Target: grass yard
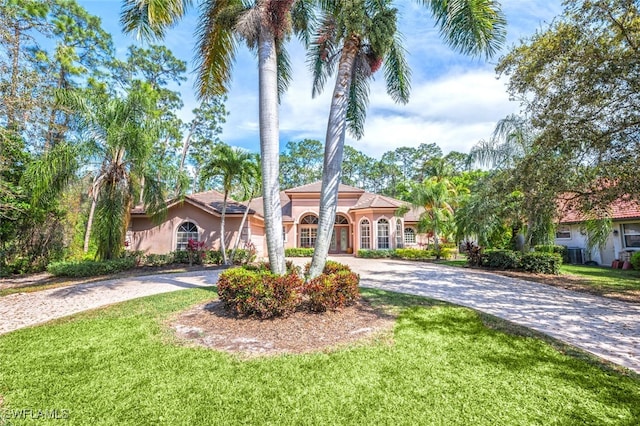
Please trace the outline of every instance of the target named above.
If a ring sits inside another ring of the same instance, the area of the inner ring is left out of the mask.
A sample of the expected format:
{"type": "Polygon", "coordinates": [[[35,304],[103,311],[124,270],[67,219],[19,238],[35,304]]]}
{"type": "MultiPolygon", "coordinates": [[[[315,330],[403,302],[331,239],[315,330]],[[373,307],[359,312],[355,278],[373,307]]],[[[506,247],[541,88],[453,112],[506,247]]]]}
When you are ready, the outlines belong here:
{"type": "Polygon", "coordinates": [[[489,328],[481,321],[488,318],[468,309],[421,298],[365,289],[364,294],[375,304],[383,304],[398,313],[392,346],[386,337],[369,345],[359,345],[333,352],[246,360],[224,353],[179,345],[162,324],[174,313],[215,296],[210,289],[192,289],[131,301],[57,321],[49,325],[22,330],[0,337],[0,413],[4,413],[6,424],[48,424],[44,421],[7,419],[10,410],[68,410],[68,421],[51,420],[49,424],[124,425],[170,424],[175,425],[260,424],[458,424],[462,425],[589,424],[637,425],[640,421],[640,380],[636,374],[627,376],[587,360],[565,355],[541,339],[498,331],[519,329],[492,317],[489,328]]]}
{"type": "Polygon", "coordinates": [[[619,291],[640,290],[640,271],[632,270],[613,269],[608,267],[577,265],[571,265],[567,264],[561,266],[561,274],[568,274],[581,277],[585,283],[596,288],[608,291],[619,291]]]}

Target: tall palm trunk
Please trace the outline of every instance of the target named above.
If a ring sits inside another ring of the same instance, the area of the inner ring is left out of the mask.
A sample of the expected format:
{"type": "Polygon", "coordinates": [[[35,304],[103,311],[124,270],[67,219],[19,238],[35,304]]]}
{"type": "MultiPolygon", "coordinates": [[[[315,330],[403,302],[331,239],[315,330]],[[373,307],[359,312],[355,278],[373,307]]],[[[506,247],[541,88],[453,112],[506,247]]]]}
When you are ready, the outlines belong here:
{"type": "Polygon", "coordinates": [[[262,24],[259,36],[258,54],[259,60],[259,107],[260,137],[265,228],[268,256],[272,273],[282,275],[286,272],[285,264],[284,245],[282,233],[282,217],[279,182],[279,151],[277,73],[277,57],[275,37],[268,27],[262,24]]]}
{"type": "Polygon", "coordinates": [[[92,201],[86,228],[83,250],[85,254],[88,253],[89,247],[90,238],[93,222],[96,205],[97,204],[95,196],[92,196],[92,201]]]}
{"type": "Polygon", "coordinates": [[[220,236],[220,249],[222,254],[223,264],[226,265],[229,263],[227,257],[226,251],[225,230],[225,225],[226,213],[228,197],[228,189],[225,188],[224,193],[223,203],[221,215],[220,236]]]}
{"type": "Polygon", "coordinates": [[[322,186],[321,190],[320,201],[318,231],[311,267],[309,273],[311,279],[322,273],[328,255],[335,218],[339,187],[341,179],[341,170],[346,129],[346,121],[348,102],[348,97],[352,81],[352,73],[359,45],[359,39],[353,34],[345,42],[341,54],[336,82],[332,98],[326,136],[324,158],[322,186]]]}
{"type": "Polygon", "coordinates": [[[186,159],[190,146],[190,142],[198,122],[194,119],[188,134],[183,144],[180,162],[178,172],[178,180],[179,184],[177,185],[174,194],[174,198],[181,194],[183,188],[181,187],[179,175],[183,172],[186,159]]]}

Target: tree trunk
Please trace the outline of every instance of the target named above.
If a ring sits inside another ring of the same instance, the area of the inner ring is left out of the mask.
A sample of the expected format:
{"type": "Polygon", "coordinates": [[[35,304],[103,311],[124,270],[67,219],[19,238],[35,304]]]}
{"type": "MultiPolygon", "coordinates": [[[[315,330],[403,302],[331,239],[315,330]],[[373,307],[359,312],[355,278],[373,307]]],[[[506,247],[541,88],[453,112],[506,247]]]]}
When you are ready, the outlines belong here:
{"type": "MultiPolygon", "coordinates": [[[[197,123],[196,119],[194,119],[191,126],[190,130],[183,144],[182,152],[181,154],[181,158],[178,171],[178,182],[180,182],[180,175],[183,171],[186,158],[190,145],[190,141],[195,130],[197,123]]],[[[178,184],[173,197],[177,197],[182,191],[180,184],[178,184]]]]}
{"type": "Polygon", "coordinates": [[[275,274],[282,275],[286,272],[285,264],[284,245],[282,233],[282,214],[280,198],[279,177],[279,149],[277,57],[275,38],[273,33],[262,23],[259,38],[258,52],[259,62],[259,110],[261,155],[265,230],[268,254],[271,270],[275,274]]]}
{"type": "Polygon", "coordinates": [[[225,265],[229,264],[226,253],[225,230],[225,224],[227,203],[229,190],[225,188],[221,217],[220,234],[220,249],[222,254],[223,264],[225,265]]]}
{"type": "Polygon", "coordinates": [[[313,279],[322,273],[328,254],[336,213],[343,155],[346,129],[346,119],[348,103],[348,97],[352,80],[352,72],[359,45],[359,41],[356,36],[351,36],[346,40],[342,50],[335,87],[332,98],[326,135],[322,183],[320,199],[318,232],[309,274],[313,279]]]}
{"type": "Polygon", "coordinates": [[[18,22],[16,22],[13,29],[14,35],[14,39],[12,49],[12,63],[11,80],[9,98],[11,101],[11,106],[7,106],[7,129],[12,131],[17,129],[16,121],[15,117],[16,113],[16,105],[19,68],[19,61],[21,37],[21,29],[18,22]]]}
{"type": "Polygon", "coordinates": [[[231,255],[231,259],[235,259],[235,254],[238,248],[241,237],[242,231],[246,222],[248,215],[249,210],[249,206],[253,199],[255,194],[254,193],[252,189],[252,191],[249,199],[240,224],[237,237],[231,255]]]}
{"type": "Polygon", "coordinates": [[[85,234],[84,245],[83,250],[85,254],[88,253],[89,247],[90,236],[92,227],[93,220],[96,206],[96,200],[95,196],[93,196],[90,210],[89,215],[87,222],[86,232],[85,234]]]}

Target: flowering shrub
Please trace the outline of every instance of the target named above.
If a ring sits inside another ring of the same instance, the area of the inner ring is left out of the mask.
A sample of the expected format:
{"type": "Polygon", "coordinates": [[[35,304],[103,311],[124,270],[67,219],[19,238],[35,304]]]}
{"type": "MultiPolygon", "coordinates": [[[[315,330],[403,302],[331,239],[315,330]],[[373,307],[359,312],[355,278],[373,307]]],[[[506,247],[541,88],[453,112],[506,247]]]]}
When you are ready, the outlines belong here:
{"type": "Polygon", "coordinates": [[[239,316],[254,316],[263,319],[279,316],[286,316],[294,312],[301,302],[301,290],[303,283],[301,278],[296,274],[289,274],[281,276],[274,275],[267,271],[257,270],[250,270],[243,268],[234,268],[220,274],[217,284],[218,295],[228,309],[239,316]]]}

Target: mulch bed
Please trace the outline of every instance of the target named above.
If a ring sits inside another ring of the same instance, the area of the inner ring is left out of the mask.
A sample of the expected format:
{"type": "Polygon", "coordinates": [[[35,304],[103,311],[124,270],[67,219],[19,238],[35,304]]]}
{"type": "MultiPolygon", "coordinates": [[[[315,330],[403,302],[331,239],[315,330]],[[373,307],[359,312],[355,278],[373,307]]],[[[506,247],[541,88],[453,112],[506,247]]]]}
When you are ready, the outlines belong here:
{"type": "Polygon", "coordinates": [[[337,347],[361,341],[365,342],[377,338],[392,339],[389,331],[393,329],[395,317],[371,306],[368,302],[361,299],[354,305],[335,312],[316,313],[300,310],[286,318],[276,318],[265,320],[250,318],[237,318],[226,310],[221,301],[215,300],[192,308],[171,319],[168,324],[175,332],[179,339],[188,344],[239,354],[244,357],[251,357],[294,353],[296,354],[331,350],[337,347]]]}

